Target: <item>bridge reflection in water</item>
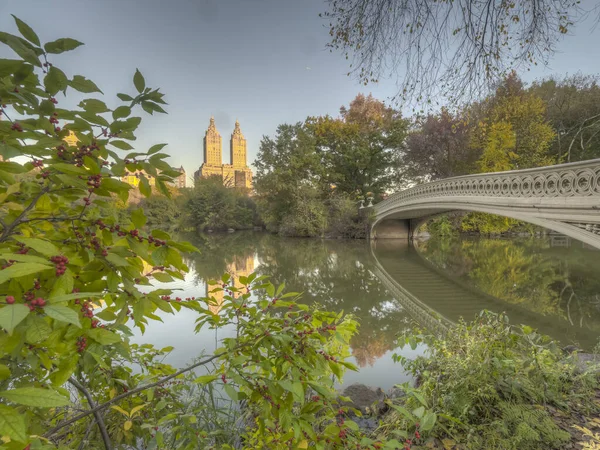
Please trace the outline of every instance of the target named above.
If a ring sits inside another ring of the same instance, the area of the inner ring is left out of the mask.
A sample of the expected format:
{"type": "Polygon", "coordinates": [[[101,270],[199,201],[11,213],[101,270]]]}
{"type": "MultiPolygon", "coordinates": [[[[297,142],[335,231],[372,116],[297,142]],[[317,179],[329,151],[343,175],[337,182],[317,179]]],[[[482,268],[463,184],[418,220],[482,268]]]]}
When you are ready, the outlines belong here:
{"type": "MultiPolygon", "coordinates": [[[[556,287],[561,295],[555,294],[552,301],[556,303],[554,311],[550,311],[546,308],[537,312],[535,305],[537,299],[532,299],[531,304],[524,303],[516,304],[511,303],[504,298],[495,297],[466,281],[464,277],[460,277],[448,271],[448,267],[441,268],[433,264],[426,257],[428,252],[418,249],[420,244],[416,242],[414,247],[405,240],[386,240],[371,241],[371,255],[373,263],[370,269],[400,305],[408,316],[421,326],[441,335],[445,334],[451,326],[462,318],[470,322],[483,309],[498,312],[507,312],[512,324],[527,324],[565,344],[575,342],[584,348],[591,349],[597,342],[600,335],[600,313],[596,314],[584,321],[584,317],[569,310],[570,306],[565,307],[562,297],[565,289],[556,287]]],[[[549,242],[557,247],[574,246],[582,247],[579,242],[557,236],[549,242]]],[[[547,258],[552,259],[552,245],[545,249],[547,258]]],[[[497,267],[498,275],[502,277],[502,267],[497,267]]],[[[600,290],[593,298],[600,301],[600,290]]],[[[566,279],[565,287],[572,284],[566,279]]]]}

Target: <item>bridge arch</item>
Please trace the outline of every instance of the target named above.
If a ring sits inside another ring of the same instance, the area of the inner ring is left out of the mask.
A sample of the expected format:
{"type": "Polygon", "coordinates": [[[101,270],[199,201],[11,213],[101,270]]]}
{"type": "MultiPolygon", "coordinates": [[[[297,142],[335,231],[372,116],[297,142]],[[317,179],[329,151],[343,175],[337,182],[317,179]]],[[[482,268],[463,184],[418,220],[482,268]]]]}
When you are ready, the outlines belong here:
{"type": "Polygon", "coordinates": [[[395,194],[374,206],[375,219],[370,228],[370,237],[374,239],[389,238],[410,238],[417,226],[431,216],[456,210],[488,213],[512,218],[537,225],[572,237],[600,249],[600,159],[589,161],[532,169],[451,178],[421,185],[395,194]]]}

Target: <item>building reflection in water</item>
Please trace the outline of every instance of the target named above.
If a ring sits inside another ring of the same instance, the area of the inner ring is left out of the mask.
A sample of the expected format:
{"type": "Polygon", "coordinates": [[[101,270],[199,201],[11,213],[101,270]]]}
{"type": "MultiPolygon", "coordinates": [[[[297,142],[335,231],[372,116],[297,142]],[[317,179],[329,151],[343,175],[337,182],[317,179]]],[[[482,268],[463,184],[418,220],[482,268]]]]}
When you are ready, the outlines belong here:
{"type": "MultiPolygon", "coordinates": [[[[254,270],[254,255],[250,255],[245,257],[240,256],[236,256],[232,262],[227,265],[227,273],[231,274],[233,285],[239,289],[243,288],[243,284],[238,280],[242,276],[248,277],[254,270]]],[[[206,297],[213,299],[213,304],[208,306],[210,311],[214,314],[218,314],[222,308],[223,303],[224,301],[225,291],[221,290],[216,292],[211,292],[216,286],[209,286],[207,282],[205,292],[206,297]]],[[[234,298],[241,294],[238,293],[234,293],[234,298]]]]}

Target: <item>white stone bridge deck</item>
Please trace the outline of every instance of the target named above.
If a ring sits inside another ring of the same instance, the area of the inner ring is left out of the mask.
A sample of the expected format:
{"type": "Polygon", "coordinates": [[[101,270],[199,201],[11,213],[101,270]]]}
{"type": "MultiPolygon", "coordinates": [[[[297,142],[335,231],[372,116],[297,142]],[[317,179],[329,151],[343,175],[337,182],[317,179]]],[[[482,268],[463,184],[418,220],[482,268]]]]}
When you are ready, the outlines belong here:
{"type": "Polygon", "coordinates": [[[396,193],[373,207],[375,218],[370,230],[370,237],[375,239],[388,238],[409,238],[418,225],[434,215],[455,210],[483,212],[509,217],[553,230],[591,245],[600,249],[600,159],[531,169],[470,175],[450,178],[424,184],[396,193]]]}

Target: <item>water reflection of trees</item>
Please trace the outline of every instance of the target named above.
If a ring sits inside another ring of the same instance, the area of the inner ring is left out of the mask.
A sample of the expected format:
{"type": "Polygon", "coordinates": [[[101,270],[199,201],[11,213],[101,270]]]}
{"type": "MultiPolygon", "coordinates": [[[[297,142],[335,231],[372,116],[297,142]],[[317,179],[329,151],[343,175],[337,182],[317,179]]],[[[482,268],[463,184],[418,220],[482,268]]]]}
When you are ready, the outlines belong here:
{"type": "Polygon", "coordinates": [[[549,240],[533,239],[457,239],[432,239],[418,244],[418,250],[429,262],[443,270],[449,275],[465,281],[490,295],[542,315],[556,316],[574,326],[599,331],[600,327],[600,268],[597,263],[600,256],[598,252],[578,247],[564,248],[552,248],[549,240]]]}
{"type": "Polygon", "coordinates": [[[309,304],[317,303],[327,310],[350,312],[357,317],[360,323],[359,335],[351,341],[353,354],[359,366],[371,365],[382,355],[393,348],[394,339],[405,317],[401,307],[387,292],[379,280],[370,272],[371,258],[367,243],[363,241],[343,241],[304,239],[288,239],[261,233],[239,233],[190,236],[185,237],[199,247],[201,253],[188,256],[187,262],[195,271],[198,282],[219,277],[239,260],[256,255],[259,264],[255,270],[262,275],[267,275],[274,284],[286,283],[286,291],[302,292],[302,302],[309,304]]]}
{"type": "Polygon", "coordinates": [[[360,332],[351,342],[353,354],[359,366],[371,365],[386,352],[393,348],[393,340],[406,316],[400,306],[388,293],[380,281],[370,270],[372,262],[367,242],[361,241],[348,241],[283,239],[270,236],[262,241],[259,251],[260,273],[268,275],[275,284],[285,282],[287,291],[303,292],[302,301],[306,303],[317,303],[326,309],[354,314],[360,322],[360,332]]]}

